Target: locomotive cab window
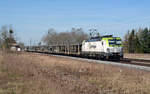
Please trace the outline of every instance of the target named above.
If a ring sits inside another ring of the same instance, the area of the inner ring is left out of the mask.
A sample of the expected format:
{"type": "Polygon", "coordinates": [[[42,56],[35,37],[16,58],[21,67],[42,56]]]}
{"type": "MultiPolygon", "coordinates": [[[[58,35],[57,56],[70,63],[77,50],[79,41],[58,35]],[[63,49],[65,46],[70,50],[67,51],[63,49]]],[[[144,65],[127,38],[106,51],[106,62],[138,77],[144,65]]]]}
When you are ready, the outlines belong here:
{"type": "Polygon", "coordinates": [[[115,45],[119,45],[120,46],[122,42],[121,43],[121,39],[109,39],[109,45],[114,46],[115,45]]]}

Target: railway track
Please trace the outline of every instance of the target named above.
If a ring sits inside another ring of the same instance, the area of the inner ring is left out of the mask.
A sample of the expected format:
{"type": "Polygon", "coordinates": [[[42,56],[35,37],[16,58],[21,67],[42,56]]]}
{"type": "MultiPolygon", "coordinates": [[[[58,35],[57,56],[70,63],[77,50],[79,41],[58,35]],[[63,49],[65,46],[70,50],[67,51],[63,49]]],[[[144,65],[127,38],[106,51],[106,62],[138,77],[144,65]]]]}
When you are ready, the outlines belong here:
{"type": "Polygon", "coordinates": [[[132,64],[137,65],[150,67],[150,60],[138,59],[134,59],[124,58],[123,60],[119,61],[119,63],[132,64]]]}
{"type": "Polygon", "coordinates": [[[44,52],[35,52],[31,51],[34,53],[39,53],[43,55],[43,54],[48,55],[56,56],[68,58],[80,60],[85,60],[91,62],[100,63],[104,64],[108,64],[120,66],[130,67],[131,68],[140,69],[148,71],[150,71],[150,60],[138,59],[133,59],[125,58],[119,61],[117,60],[107,60],[109,61],[104,60],[100,60],[93,58],[85,58],[84,56],[84,58],[77,56],[72,56],[68,55],[70,56],[67,55],[53,54],[48,53],[44,52]]]}

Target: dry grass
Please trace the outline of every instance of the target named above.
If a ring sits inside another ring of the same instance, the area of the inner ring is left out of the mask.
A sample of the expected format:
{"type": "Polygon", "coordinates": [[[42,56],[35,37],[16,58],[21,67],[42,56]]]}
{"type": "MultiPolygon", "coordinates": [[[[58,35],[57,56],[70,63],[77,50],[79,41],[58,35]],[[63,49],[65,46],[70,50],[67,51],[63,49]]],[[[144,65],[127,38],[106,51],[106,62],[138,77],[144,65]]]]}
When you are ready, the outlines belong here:
{"type": "Polygon", "coordinates": [[[32,63],[33,61],[29,59],[23,57],[16,54],[5,54],[3,57],[1,56],[3,59],[2,64],[0,67],[3,69],[1,69],[0,82],[0,94],[73,94],[67,91],[58,84],[53,81],[55,79],[50,79],[52,78],[48,76],[50,75],[45,74],[42,70],[43,68],[37,65],[37,66],[32,63]]]}
{"type": "Polygon", "coordinates": [[[51,56],[47,56],[36,54],[23,53],[21,54],[16,54],[12,53],[14,54],[5,54],[0,56],[1,63],[0,68],[1,69],[0,74],[0,93],[4,94],[149,94],[150,90],[150,73],[142,71],[130,69],[125,68],[93,63],[82,61],[57,57],[51,56]]]}

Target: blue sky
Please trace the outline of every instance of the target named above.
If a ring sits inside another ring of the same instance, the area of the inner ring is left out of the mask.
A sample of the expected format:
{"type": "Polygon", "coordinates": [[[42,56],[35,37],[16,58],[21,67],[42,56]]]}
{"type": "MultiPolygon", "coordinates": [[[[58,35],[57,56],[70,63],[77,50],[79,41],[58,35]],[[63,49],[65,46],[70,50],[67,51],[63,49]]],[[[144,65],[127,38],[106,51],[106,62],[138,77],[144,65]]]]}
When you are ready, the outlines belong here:
{"type": "Polygon", "coordinates": [[[28,44],[30,39],[31,39],[36,42],[40,41],[42,36],[46,33],[49,28],[54,28],[60,32],[63,31],[69,30],[73,27],[80,28],[80,27],[84,29],[86,31],[91,28],[95,28],[98,29],[101,34],[113,34],[114,36],[118,36],[123,37],[127,30],[131,30],[133,28],[145,27],[149,27],[150,25],[150,1],[148,0],[1,0],[0,3],[0,27],[4,25],[12,25],[17,34],[18,40],[24,42],[28,44]]]}

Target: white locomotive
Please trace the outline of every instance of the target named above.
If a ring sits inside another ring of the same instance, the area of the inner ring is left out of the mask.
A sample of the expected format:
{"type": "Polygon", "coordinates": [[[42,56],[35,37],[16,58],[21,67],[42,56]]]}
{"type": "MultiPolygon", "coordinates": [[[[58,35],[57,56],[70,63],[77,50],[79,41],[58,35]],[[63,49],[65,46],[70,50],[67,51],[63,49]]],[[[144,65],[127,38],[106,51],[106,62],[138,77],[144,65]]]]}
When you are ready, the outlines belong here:
{"type": "Polygon", "coordinates": [[[108,59],[112,58],[115,59],[119,59],[123,58],[123,51],[122,42],[120,37],[113,37],[112,35],[108,35],[108,36],[95,37],[88,40],[83,41],[82,46],[82,55],[88,57],[86,56],[90,57],[94,57],[102,59],[108,59]]]}

